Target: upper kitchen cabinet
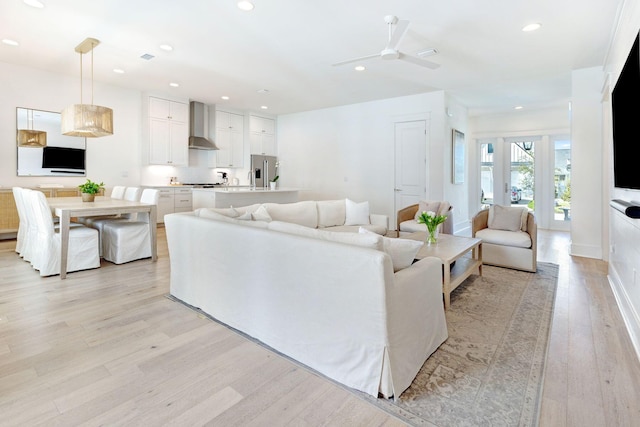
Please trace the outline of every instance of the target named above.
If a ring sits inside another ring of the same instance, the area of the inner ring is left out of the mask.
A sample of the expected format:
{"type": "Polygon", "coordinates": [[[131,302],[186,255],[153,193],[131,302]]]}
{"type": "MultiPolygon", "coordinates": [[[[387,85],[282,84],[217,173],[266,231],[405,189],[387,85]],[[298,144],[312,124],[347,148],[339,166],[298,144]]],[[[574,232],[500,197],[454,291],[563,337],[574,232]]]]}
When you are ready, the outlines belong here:
{"type": "Polygon", "coordinates": [[[189,106],[185,103],[177,102],[149,96],[149,164],[167,165],[176,166],[188,166],[189,106]]]}
{"type": "Polygon", "coordinates": [[[215,143],[219,149],[215,153],[215,167],[226,168],[240,168],[244,167],[244,115],[221,111],[215,111],[215,143]]]}
{"type": "Polygon", "coordinates": [[[276,148],[276,137],[275,132],[276,124],[274,119],[251,115],[250,118],[250,148],[251,154],[273,155],[273,156],[277,155],[276,148]]]}

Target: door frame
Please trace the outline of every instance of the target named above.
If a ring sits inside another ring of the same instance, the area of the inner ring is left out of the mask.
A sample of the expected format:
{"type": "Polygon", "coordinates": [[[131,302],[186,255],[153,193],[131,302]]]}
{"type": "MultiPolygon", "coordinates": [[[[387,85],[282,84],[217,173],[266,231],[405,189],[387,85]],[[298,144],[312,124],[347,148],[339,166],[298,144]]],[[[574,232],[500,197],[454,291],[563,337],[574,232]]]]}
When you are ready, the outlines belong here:
{"type": "Polygon", "coordinates": [[[425,125],[425,175],[424,179],[425,183],[425,189],[424,198],[428,194],[430,189],[429,168],[429,159],[431,158],[430,135],[430,112],[422,113],[396,115],[391,116],[391,130],[392,128],[394,164],[393,171],[393,185],[390,190],[394,208],[391,227],[395,228],[397,221],[397,211],[402,208],[396,205],[396,184],[395,180],[396,176],[396,160],[395,156],[396,152],[396,147],[395,134],[396,124],[409,122],[424,121],[425,125]]]}

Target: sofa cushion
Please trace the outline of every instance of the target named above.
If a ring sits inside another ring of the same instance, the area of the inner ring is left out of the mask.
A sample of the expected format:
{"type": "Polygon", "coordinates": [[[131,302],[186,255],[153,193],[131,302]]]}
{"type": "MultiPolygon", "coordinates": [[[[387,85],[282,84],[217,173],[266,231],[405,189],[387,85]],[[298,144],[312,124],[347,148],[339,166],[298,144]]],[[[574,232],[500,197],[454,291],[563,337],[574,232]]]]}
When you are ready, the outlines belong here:
{"type": "Polygon", "coordinates": [[[373,224],[369,224],[367,225],[353,225],[349,226],[345,225],[326,228],[327,230],[337,232],[347,232],[358,233],[360,227],[364,228],[377,234],[383,236],[387,233],[388,230],[385,226],[373,224]]]}
{"type": "Polygon", "coordinates": [[[318,227],[320,228],[338,226],[344,225],[346,216],[346,203],[344,199],[338,200],[317,201],[316,203],[318,214],[318,227]]]}
{"type": "Polygon", "coordinates": [[[474,237],[481,239],[485,243],[507,246],[525,248],[531,248],[532,244],[531,238],[529,234],[520,230],[514,231],[510,231],[486,228],[476,232],[476,236],[474,237]]]}
{"type": "Polygon", "coordinates": [[[369,203],[368,201],[357,203],[347,198],[345,201],[345,220],[344,225],[361,225],[370,224],[369,213],[369,203]]]}
{"type": "Polygon", "coordinates": [[[264,205],[272,220],[293,223],[312,228],[316,228],[318,225],[318,214],[315,201],[303,201],[299,202],[281,204],[275,203],[265,203],[264,205]]]}
{"type": "Polygon", "coordinates": [[[383,251],[384,247],[382,237],[376,234],[365,235],[365,234],[334,232],[321,229],[315,229],[291,223],[278,221],[273,221],[268,224],[268,229],[276,231],[308,237],[329,241],[359,246],[377,250],[383,251]]]}
{"type": "Polygon", "coordinates": [[[508,206],[492,205],[489,210],[487,226],[490,229],[512,231],[526,231],[526,224],[528,211],[526,207],[514,207],[508,206]]]}
{"type": "Polygon", "coordinates": [[[232,218],[221,213],[217,212],[217,209],[211,208],[199,208],[194,211],[194,215],[204,218],[225,222],[242,225],[251,226],[259,228],[267,228],[267,223],[265,222],[254,221],[247,220],[243,220],[239,218],[247,215],[250,216],[250,213],[246,213],[236,218],[232,218]]]}
{"type": "MultiPolygon", "coordinates": [[[[423,247],[423,242],[409,239],[403,239],[383,237],[383,243],[384,251],[391,256],[394,272],[396,272],[408,267],[412,264],[418,252],[423,247]]],[[[360,226],[359,233],[364,234],[376,234],[360,226]]]]}
{"type": "Polygon", "coordinates": [[[440,206],[441,202],[437,201],[419,201],[418,209],[414,217],[415,220],[417,221],[422,212],[433,212],[437,215],[439,214],[440,206]]]}
{"type": "Polygon", "coordinates": [[[400,223],[400,231],[407,232],[425,232],[427,231],[426,226],[425,224],[420,224],[415,220],[408,220],[400,223]]]}

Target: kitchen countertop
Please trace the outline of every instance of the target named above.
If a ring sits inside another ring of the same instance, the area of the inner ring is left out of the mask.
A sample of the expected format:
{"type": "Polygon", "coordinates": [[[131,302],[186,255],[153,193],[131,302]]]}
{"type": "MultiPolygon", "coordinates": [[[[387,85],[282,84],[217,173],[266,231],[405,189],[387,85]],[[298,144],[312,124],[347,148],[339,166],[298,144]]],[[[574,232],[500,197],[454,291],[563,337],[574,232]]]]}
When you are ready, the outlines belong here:
{"type": "Polygon", "coordinates": [[[297,188],[277,188],[274,190],[267,188],[256,188],[255,190],[249,186],[229,186],[227,187],[201,188],[193,188],[192,191],[200,191],[222,193],[258,193],[262,192],[266,193],[287,192],[294,192],[300,190],[297,188]]]}

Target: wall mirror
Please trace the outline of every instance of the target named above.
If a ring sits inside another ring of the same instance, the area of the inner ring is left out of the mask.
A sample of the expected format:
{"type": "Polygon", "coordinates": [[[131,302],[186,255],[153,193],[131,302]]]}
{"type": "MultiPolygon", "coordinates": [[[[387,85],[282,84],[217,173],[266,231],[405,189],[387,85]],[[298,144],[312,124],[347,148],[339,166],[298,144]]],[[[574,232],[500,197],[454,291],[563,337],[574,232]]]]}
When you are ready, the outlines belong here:
{"type": "Polygon", "coordinates": [[[17,176],[85,176],[86,138],[61,135],[61,113],[17,107],[16,112],[17,171],[17,176]]]}

